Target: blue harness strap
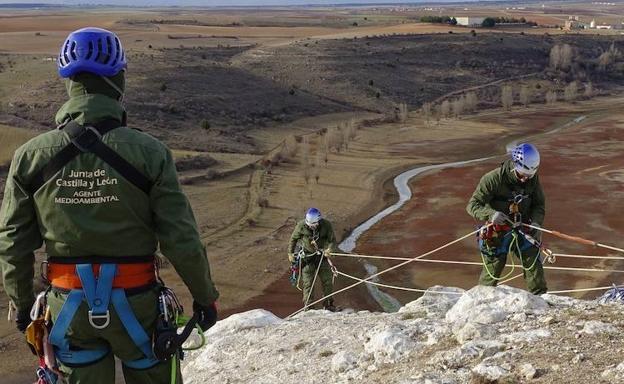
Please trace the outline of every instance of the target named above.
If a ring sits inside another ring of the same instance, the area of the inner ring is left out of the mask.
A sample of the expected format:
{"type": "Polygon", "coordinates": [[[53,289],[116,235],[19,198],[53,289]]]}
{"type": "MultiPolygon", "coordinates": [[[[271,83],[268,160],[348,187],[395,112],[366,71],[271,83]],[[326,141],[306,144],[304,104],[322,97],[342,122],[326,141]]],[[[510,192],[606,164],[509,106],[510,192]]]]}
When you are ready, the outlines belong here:
{"type": "Polygon", "coordinates": [[[67,331],[71,323],[76,312],[82,303],[83,297],[83,291],[74,289],[70,292],[59,313],[56,322],[54,323],[49,336],[49,341],[54,347],[56,357],[64,364],[69,366],[88,365],[93,363],[104,357],[109,353],[109,349],[105,348],[93,350],[71,350],[67,336],[67,331]]]}
{"type": "MultiPolygon", "coordinates": [[[[505,233],[503,237],[502,242],[495,250],[494,256],[499,257],[507,255],[510,249],[511,243],[513,238],[512,231],[508,231],[510,232],[505,233]]],[[[518,241],[520,241],[520,251],[524,252],[533,246],[530,242],[525,239],[524,236],[518,235],[518,241]]],[[[487,247],[482,239],[479,238],[478,242],[480,248],[482,252],[487,251],[487,247]]]]}
{"type": "Polygon", "coordinates": [[[152,351],[151,340],[137,319],[131,308],[126,296],[124,289],[112,289],[113,283],[117,268],[117,264],[101,264],[98,279],[95,279],[91,264],[77,264],[76,272],[80,279],[83,290],[75,289],[70,292],[58,315],[50,333],[49,340],[54,347],[58,359],[64,364],[69,366],[92,364],[105,356],[111,351],[107,348],[88,350],[71,350],[66,335],[69,327],[77,311],[84,299],[87,303],[89,310],[88,314],[91,325],[97,329],[104,329],[110,324],[110,315],[109,304],[112,303],[121,322],[132,340],[145,356],[144,358],[123,363],[128,367],[136,369],[147,369],[159,363],[152,351]]]}
{"type": "Polygon", "coordinates": [[[152,348],[152,343],[150,338],[146,333],[143,327],[138,321],[131,308],[123,289],[114,289],[112,292],[112,302],[118,316],[125,328],[128,334],[136,345],[144,354],[145,358],[132,361],[123,361],[124,365],[134,369],[146,369],[155,365],[160,362],[154,355],[152,348]]]}

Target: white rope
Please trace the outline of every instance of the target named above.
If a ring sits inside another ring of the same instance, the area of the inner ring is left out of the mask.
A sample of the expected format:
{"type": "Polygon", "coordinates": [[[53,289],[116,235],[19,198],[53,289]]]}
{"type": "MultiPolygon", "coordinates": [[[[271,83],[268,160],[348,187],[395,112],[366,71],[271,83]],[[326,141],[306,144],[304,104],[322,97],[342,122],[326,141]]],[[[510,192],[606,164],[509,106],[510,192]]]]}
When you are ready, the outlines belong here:
{"type": "Polygon", "coordinates": [[[568,254],[552,253],[553,256],[567,258],[591,259],[597,259],[618,260],[624,260],[624,257],[618,256],[602,256],[584,255],[568,254]]]}
{"type": "MultiPolygon", "coordinates": [[[[444,291],[432,291],[428,289],[422,289],[412,288],[390,285],[374,282],[364,280],[339,271],[337,271],[338,274],[354,280],[368,284],[385,288],[407,291],[414,292],[426,293],[439,294],[455,294],[462,295],[464,292],[444,291]]],[[[613,288],[613,285],[609,286],[592,288],[577,289],[565,290],[549,291],[546,293],[552,294],[571,293],[578,292],[582,292],[603,290],[607,290],[613,288]]],[[[518,274],[518,275],[503,281],[499,284],[505,283],[522,276],[522,274],[518,274]]]]}
{"type": "Polygon", "coordinates": [[[443,291],[429,291],[428,289],[424,289],[410,288],[398,286],[384,284],[370,281],[364,281],[364,280],[348,274],[338,271],[337,272],[338,274],[357,281],[376,286],[387,288],[400,290],[414,292],[428,293],[447,294],[464,294],[459,292],[443,291]]]}
{"type": "MultiPolygon", "coordinates": [[[[398,257],[393,257],[373,256],[358,254],[331,253],[332,256],[354,257],[367,258],[385,259],[396,260],[402,260],[424,262],[432,263],[451,264],[482,266],[484,263],[476,262],[457,261],[447,260],[425,259],[414,259],[398,257]]],[[[544,266],[543,269],[572,271],[581,272],[599,272],[624,273],[624,270],[613,270],[593,268],[562,267],[544,266]]],[[[506,264],[505,267],[512,267],[512,264],[506,264]]]]}
{"type": "MultiPolygon", "coordinates": [[[[315,287],[315,283],[320,270],[321,265],[323,261],[323,256],[321,256],[318,266],[317,266],[315,274],[312,282],[312,286],[311,286],[308,294],[304,304],[304,307],[308,306],[308,304],[310,297],[311,297],[315,287]]],[[[301,269],[299,274],[303,274],[303,270],[301,269]]]]}
{"type": "Polygon", "coordinates": [[[503,284],[513,280],[517,278],[521,277],[525,274],[521,273],[513,277],[507,279],[500,282],[499,284],[503,284]]]}
{"type": "Polygon", "coordinates": [[[582,292],[593,291],[602,290],[606,290],[610,289],[614,287],[613,285],[609,286],[593,288],[575,289],[566,290],[550,291],[546,293],[552,294],[567,293],[582,292]]]}
{"type": "Polygon", "coordinates": [[[423,258],[450,246],[466,239],[474,235],[482,229],[480,228],[465,235],[459,238],[447,243],[439,247],[414,258],[403,262],[375,274],[371,275],[364,279],[332,293],[312,303],[307,305],[288,316],[287,319],[303,311],[309,307],[337,294],[343,292],[352,288],[364,282],[370,281],[376,277],[395,269],[399,268],[412,262],[413,261],[423,258]]]}

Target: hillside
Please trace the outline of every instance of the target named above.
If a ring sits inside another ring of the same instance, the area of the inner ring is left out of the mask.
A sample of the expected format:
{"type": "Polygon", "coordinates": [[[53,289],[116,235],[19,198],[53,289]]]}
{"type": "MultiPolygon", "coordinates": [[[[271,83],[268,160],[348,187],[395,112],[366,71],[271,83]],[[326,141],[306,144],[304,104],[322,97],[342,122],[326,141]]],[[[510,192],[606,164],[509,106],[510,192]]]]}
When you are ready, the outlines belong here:
{"type": "Polygon", "coordinates": [[[233,315],[220,322],[206,333],[207,345],[201,350],[189,353],[182,366],[186,383],[340,383],[460,384],[509,383],[622,383],[624,379],[624,363],[621,356],[624,322],[621,317],[622,307],[618,304],[604,304],[548,294],[534,296],[522,290],[506,286],[496,288],[479,286],[467,291],[457,288],[436,286],[422,297],[404,306],[396,313],[380,313],[345,311],[338,313],[323,311],[307,311],[285,321],[262,309],[233,315]]]}

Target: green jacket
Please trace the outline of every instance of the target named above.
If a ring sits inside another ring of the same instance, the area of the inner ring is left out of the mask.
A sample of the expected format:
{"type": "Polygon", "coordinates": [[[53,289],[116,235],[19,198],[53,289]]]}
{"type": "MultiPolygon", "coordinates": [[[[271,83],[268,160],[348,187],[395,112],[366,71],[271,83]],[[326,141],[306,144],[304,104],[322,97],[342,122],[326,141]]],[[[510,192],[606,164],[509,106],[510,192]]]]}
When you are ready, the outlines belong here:
{"type": "Polygon", "coordinates": [[[467,212],[473,217],[478,220],[487,220],[496,210],[509,215],[510,201],[514,195],[520,193],[527,196],[521,203],[519,207],[523,222],[527,223],[530,221],[541,226],[543,224],[545,213],[545,197],[537,174],[525,183],[520,182],[513,171],[513,164],[511,160],[506,160],[500,167],[489,172],[482,177],[467,206],[467,212]]]}
{"type": "Polygon", "coordinates": [[[298,222],[291,236],[288,248],[288,253],[294,253],[296,247],[299,242],[306,254],[311,254],[319,250],[322,251],[328,249],[332,252],[336,252],[336,238],[331,223],[325,219],[321,219],[317,228],[313,230],[305,224],[304,220],[298,222]],[[316,246],[313,245],[311,240],[315,240],[316,246]]]}
{"type": "MultiPolygon", "coordinates": [[[[125,257],[155,254],[158,248],[174,267],[198,303],[208,305],[217,299],[218,293],[213,284],[205,249],[200,239],[195,219],[188,201],[180,187],[171,153],[165,145],[148,134],[123,126],[105,134],[103,141],[144,174],[154,184],[148,196],[126,180],[107,164],[93,154],[80,154],[31,196],[26,188],[34,173],[47,164],[50,158],[70,142],[63,130],[56,130],[39,135],[16,150],[7,178],[4,197],[0,211],[0,264],[3,273],[5,290],[20,311],[33,303],[34,250],[45,244],[48,256],[62,257],[93,256],[125,257]]],[[[102,94],[89,93],[77,82],[67,87],[71,98],[59,111],[56,117],[57,124],[71,118],[83,124],[94,123],[108,118],[121,119],[125,112],[117,100],[102,94]]]]}

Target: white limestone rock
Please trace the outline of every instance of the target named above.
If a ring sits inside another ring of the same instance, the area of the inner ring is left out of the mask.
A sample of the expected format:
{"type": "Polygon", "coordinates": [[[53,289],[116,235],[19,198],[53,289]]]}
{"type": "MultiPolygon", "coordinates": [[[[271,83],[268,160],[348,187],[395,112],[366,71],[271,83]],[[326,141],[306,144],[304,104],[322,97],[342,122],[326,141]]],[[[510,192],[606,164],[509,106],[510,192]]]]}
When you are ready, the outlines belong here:
{"type": "Polygon", "coordinates": [[[587,321],[584,325],[581,332],[592,335],[605,334],[603,333],[610,334],[614,334],[619,332],[618,328],[613,325],[609,323],[605,323],[600,321],[587,321]]]}
{"type": "Polygon", "coordinates": [[[466,292],[446,314],[446,320],[453,324],[454,329],[463,327],[467,322],[474,322],[484,324],[495,324],[506,319],[509,315],[517,313],[536,314],[544,314],[548,309],[548,304],[541,297],[533,295],[526,291],[503,285],[497,287],[477,286],[466,292]]]}

